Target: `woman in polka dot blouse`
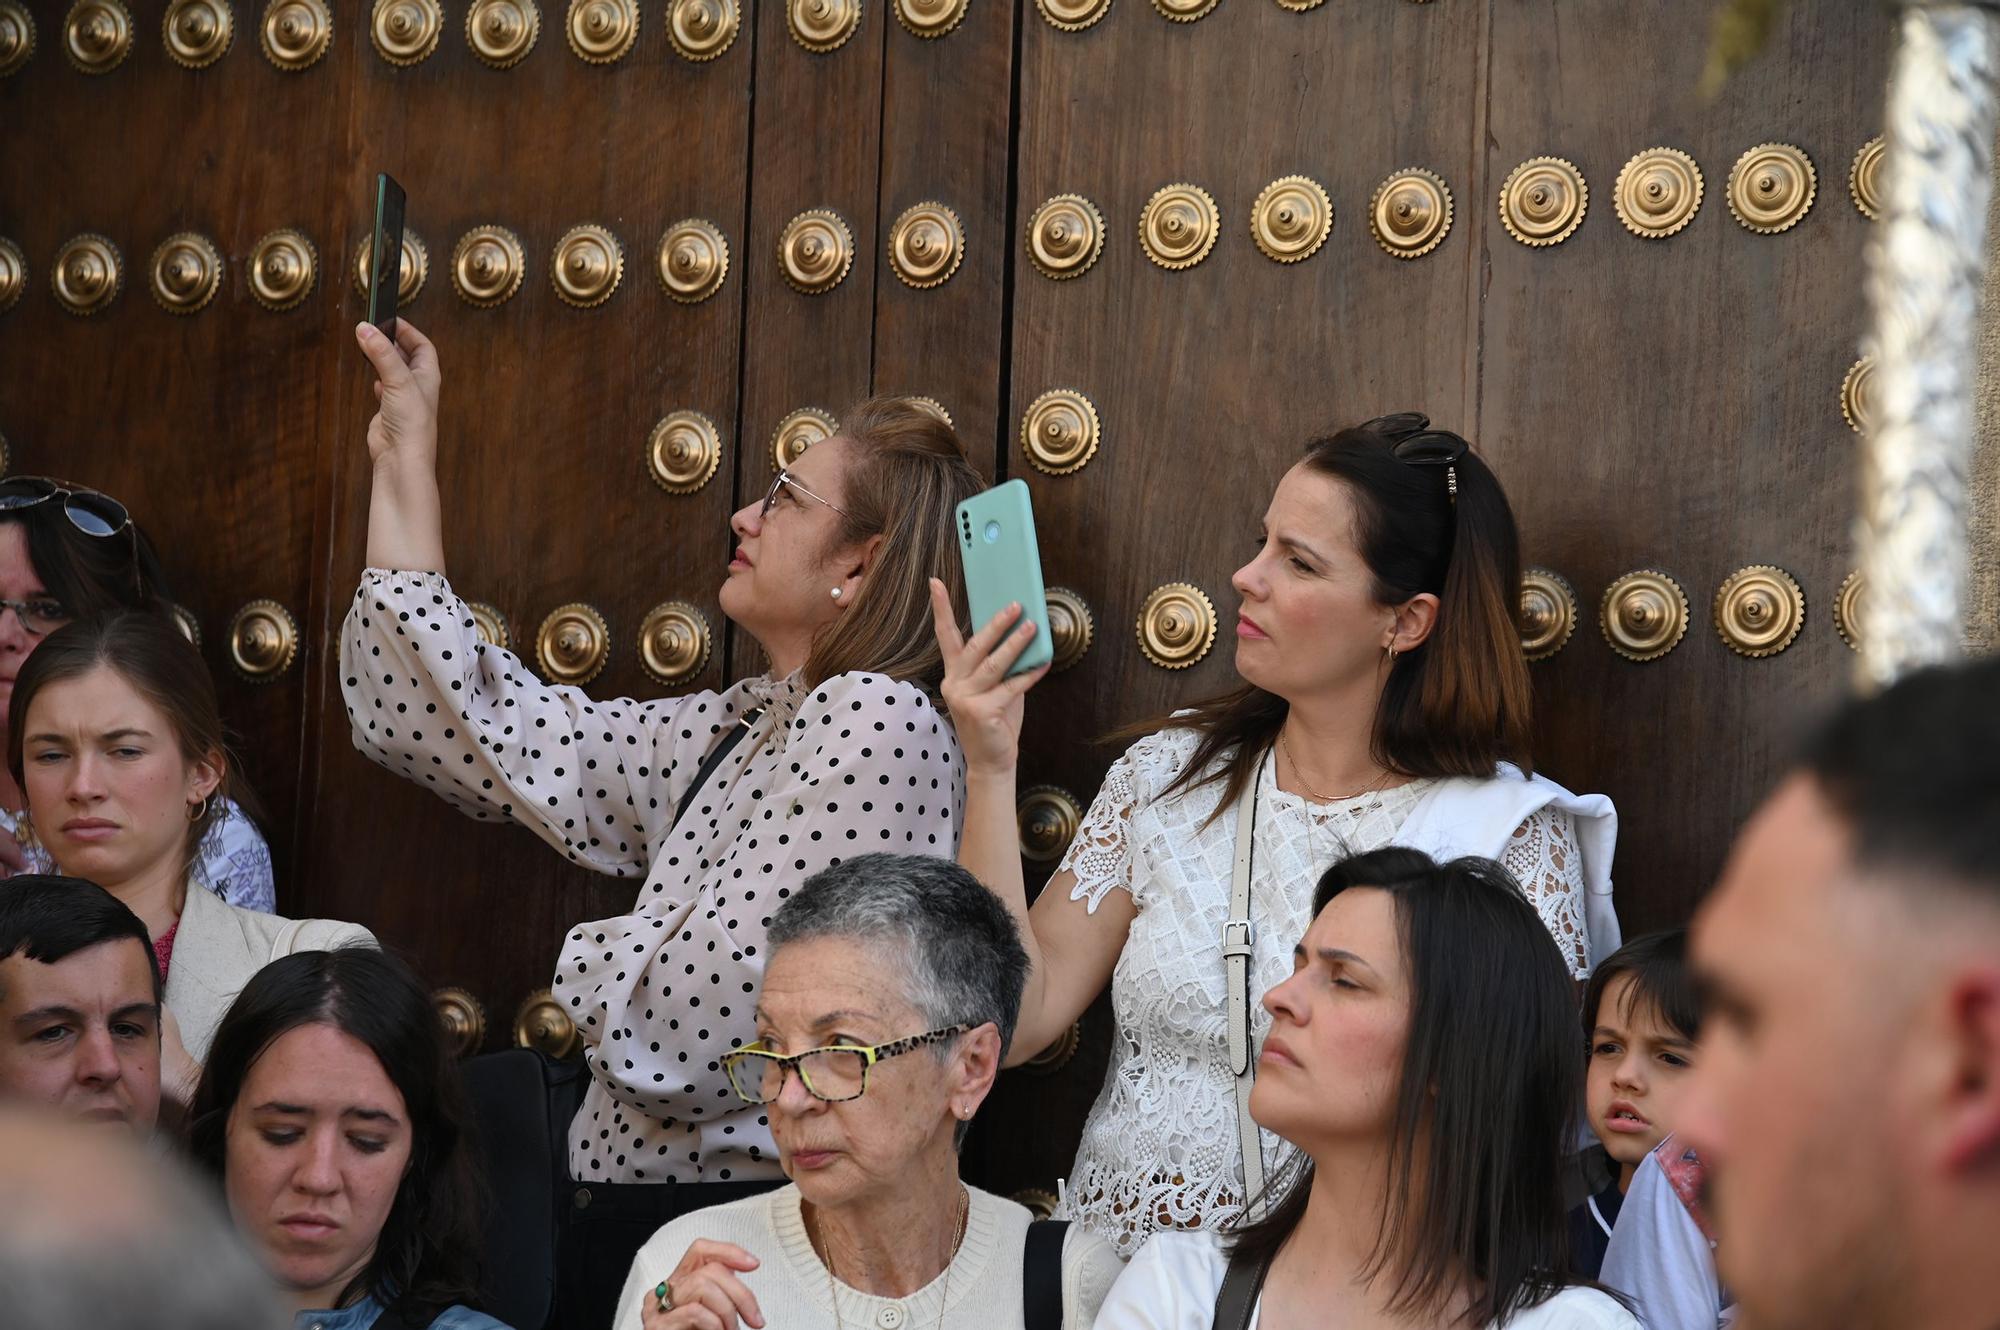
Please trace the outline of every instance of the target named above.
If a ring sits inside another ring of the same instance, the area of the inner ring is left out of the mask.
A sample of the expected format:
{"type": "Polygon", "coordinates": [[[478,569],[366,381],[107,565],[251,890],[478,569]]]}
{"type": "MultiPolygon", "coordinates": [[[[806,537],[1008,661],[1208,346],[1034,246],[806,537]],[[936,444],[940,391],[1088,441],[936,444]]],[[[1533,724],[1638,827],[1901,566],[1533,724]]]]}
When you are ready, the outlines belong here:
{"type": "Polygon", "coordinates": [[[393,343],[365,323],[356,335],[377,373],[380,410],[368,427],[373,469],[367,567],[341,635],[341,680],[356,746],[380,764],[424,785],[474,818],[517,820],[578,864],[645,882],[629,915],[582,924],[566,938],[553,987],[580,1029],[594,1081],[571,1130],[570,1170],[582,1182],[636,1183],[782,1180],[765,1120],[731,1092],[717,1056],[753,1036],[752,996],[763,967],[764,926],[792,885],[844,857],[869,851],[954,855],[962,796],[962,760],[954,734],[932,699],[943,670],[928,618],[927,578],[940,575],[964,592],[951,525],[956,504],[982,487],[949,426],[904,399],[877,398],[849,413],[840,434],[818,444],[730,521],[738,543],[719,594],[721,609],[764,648],[770,671],[721,691],[646,701],[593,701],[578,689],[543,684],[516,655],[479,642],[471,614],[446,581],[435,463],[439,365],[433,344],[404,320],[393,343]],[[747,729],[699,789],[689,793],[703,762],[739,723],[747,729]]]}

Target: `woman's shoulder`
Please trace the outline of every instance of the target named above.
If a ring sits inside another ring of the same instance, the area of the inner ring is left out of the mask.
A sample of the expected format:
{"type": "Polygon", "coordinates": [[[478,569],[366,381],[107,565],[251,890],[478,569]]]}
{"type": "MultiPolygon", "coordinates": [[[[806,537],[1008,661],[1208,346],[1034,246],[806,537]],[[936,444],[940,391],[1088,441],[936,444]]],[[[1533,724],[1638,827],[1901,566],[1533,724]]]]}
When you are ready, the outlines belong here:
{"type": "Polygon", "coordinates": [[[806,689],[799,708],[801,714],[814,710],[864,710],[874,706],[889,708],[909,708],[933,715],[942,714],[937,702],[930,692],[916,682],[870,671],[856,670],[829,676],[815,687],[806,689]]]}
{"type": "Polygon", "coordinates": [[[454,1304],[437,1315],[430,1323],[429,1330],[514,1330],[505,1323],[487,1314],[460,1304],[454,1304]]]}
{"type": "Polygon", "coordinates": [[[1166,726],[1134,741],[1118,759],[1118,764],[1131,768],[1140,793],[1149,797],[1164,788],[1190,764],[1204,737],[1201,730],[1188,723],[1178,723],[1185,712],[1175,714],[1166,726]]]}
{"type": "Polygon", "coordinates": [[[1101,1304],[1096,1325],[1111,1330],[1207,1330],[1228,1267],[1228,1257],[1218,1236],[1208,1231],[1160,1231],[1145,1240],[1101,1304]]]}
{"type": "Polygon", "coordinates": [[[1561,1290],[1542,1302],[1517,1314],[1506,1322],[1507,1330],[1639,1330],[1640,1322],[1622,1303],[1601,1289],[1572,1285],[1561,1290]]]}
{"type": "Polygon", "coordinates": [[[181,954],[181,944],[200,938],[204,943],[223,938],[238,939],[260,966],[282,941],[287,952],[335,949],[348,946],[379,946],[374,934],[360,924],[328,919],[295,919],[234,906],[206,888],[190,882],[182,915],[182,931],[177,937],[177,955],[181,954]]]}

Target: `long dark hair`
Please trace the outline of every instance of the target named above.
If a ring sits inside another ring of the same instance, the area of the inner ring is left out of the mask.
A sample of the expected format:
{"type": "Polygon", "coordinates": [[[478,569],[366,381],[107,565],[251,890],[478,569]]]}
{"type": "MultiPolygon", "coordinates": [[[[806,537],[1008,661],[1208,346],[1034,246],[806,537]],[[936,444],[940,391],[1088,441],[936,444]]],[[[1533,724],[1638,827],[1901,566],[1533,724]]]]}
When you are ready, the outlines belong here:
{"type": "MultiPolygon", "coordinates": [[[[219,754],[223,779],[217,790],[254,818],[260,812],[258,802],[239,772],[230,752],[212,677],[198,652],[164,614],[123,608],[72,621],[49,635],[23,662],[15,683],[10,705],[6,760],[15,783],[25,788],[24,733],[32,701],[49,685],[76,679],[104,666],[120,676],[168,718],[183,759],[194,763],[219,754]]],[[[186,865],[191,865],[203,838],[222,814],[222,798],[212,798],[189,826],[185,843],[186,865]]]]}
{"type": "Polygon", "coordinates": [[[468,1117],[461,1084],[428,993],[410,966],[382,951],[360,948],[295,953],[268,964],[243,988],[216,1031],[189,1116],[189,1153],[220,1182],[225,1178],[228,1120],[252,1066],[281,1035],[306,1025],[326,1024],[367,1045],[403,1098],[413,1134],[410,1160],[369,1264],[341,1291],[339,1306],[364,1293],[408,1312],[412,1323],[425,1324],[454,1303],[476,1304],[480,1203],[468,1117]]]}
{"type": "MultiPolygon", "coordinates": [[[[1497,862],[1469,856],[1441,865],[1420,851],[1392,847],[1346,858],[1325,872],[1314,897],[1314,915],[1345,889],[1383,889],[1392,899],[1413,997],[1390,1145],[1388,1192],[1367,1277],[1390,1279],[1390,1310],[1442,1319],[1450,1315],[1464,1278],[1472,1281],[1465,1325],[1503,1324],[1513,1313],[1537,1305],[1571,1282],[1561,1163],[1574,1131],[1584,1067],[1569,973],[1560,952],[1511,875],[1497,862]]],[[[1312,1190],[1312,1165],[1303,1158],[1267,1189],[1276,1199],[1265,1218],[1234,1230],[1232,1249],[1265,1260],[1277,1253],[1305,1215],[1312,1190]]]]}
{"type": "MultiPolygon", "coordinates": [[[[1429,639],[1393,662],[1375,716],[1371,747],[1374,760],[1392,772],[1411,777],[1491,776],[1501,760],[1530,771],[1531,686],[1518,628],[1520,566],[1518,531],[1505,492],[1484,462],[1469,449],[1454,463],[1455,498],[1442,466],[1410,464],[1396,457],[1397,419],[1386,417],[1313,439],[1301,462],[1308,470],[1344,483],[1354,506],[1354,541],[1374,580],[1373,599],[1390,606],[1428,592],[1440,601],[1429,639]]],[[[1189,727],[1202,736],[1190,761],[1167,788],[1169,794],[1221,780],[1225,787],[1216,812],[1235,803],[1290,709],[1284,699],[1253,685],[1198,703],[1186,714],[1149,720],[1112,736],[1127,740],[1168,728],[1189,727]]]]}

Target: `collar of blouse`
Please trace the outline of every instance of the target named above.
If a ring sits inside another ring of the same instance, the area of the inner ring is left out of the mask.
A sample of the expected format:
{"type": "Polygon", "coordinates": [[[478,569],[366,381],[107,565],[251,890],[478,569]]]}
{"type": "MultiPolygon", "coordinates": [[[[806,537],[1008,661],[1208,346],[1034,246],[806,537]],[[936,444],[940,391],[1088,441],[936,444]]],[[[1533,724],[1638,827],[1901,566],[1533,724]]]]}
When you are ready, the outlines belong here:
{"type": "Polygon", "coordinates": [[[779,679],[767,674],[744,680],[743,707],[762,709],[779,728],[789,726],[807,695],[801,672],[796,671],[779,679]]]}

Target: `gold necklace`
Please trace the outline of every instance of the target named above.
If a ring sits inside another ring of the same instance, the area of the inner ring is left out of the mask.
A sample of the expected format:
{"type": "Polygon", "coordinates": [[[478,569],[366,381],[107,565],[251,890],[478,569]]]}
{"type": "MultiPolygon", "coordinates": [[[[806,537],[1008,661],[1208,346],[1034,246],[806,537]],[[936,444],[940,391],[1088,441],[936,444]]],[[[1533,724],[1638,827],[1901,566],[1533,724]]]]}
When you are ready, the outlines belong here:
{"type": "Polygon", "coordinates": [[[1356,792],[1345,795],[1326,795],[1316,790],[1306,778],[1287,740],[1284,728],[1280,727],[1277,738],[1278,744],[1288,762],[1292,765],[1295,777],[1315,802],[1325,804],[1357,799],[1371,793],[1380,793],[1380,787],[1390,778],[1390,773],[1385,770],[1369,785],[1356,792]]]}
{"type": "MultiPolygon", "coordinates": [[[[943,1273],[938,1324],[941,1329],[949,1299],[949,1285],[951,1270],[966,1233],[969,1217],[969,1193],[961,1184],[961,1200],[955,1234],[943,1273]]],[[[836,1330],[845,1330],[840,1313],[838,1295],[838,1283],[830,1248],[815,1216],[808,1224],[809,1242],[815,1246],[828,1273],[829,1297],[834,1312],[836,1330]]]]}

